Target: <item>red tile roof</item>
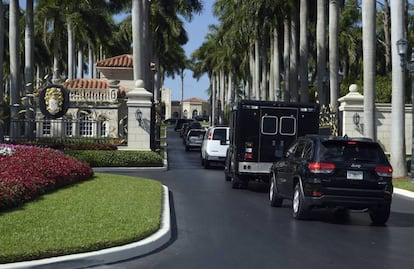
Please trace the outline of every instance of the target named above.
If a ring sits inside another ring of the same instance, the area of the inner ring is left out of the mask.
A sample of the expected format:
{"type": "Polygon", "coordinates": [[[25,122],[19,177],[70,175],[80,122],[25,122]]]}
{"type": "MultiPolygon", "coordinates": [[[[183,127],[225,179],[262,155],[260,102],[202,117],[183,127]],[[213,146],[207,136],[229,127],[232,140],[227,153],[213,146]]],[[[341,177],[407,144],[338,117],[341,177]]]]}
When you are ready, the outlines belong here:
{"type": "MultiPolygon", "coordinates": [[[[82,79],[78,79],[68,80],[62,85],[66,88],[70,90],[71,89],[96,89],[100,90],[109,89],[109,83],[107,79],[88,78],[84,78],[82,79]]],[[[121,98],[125,97],[126,93],[132,90],[128,88],[121,85],[118,88],[118,94],[121,98]]]]}
{"type": "Polygon", "coordinates": [[[95,79],[90,79],[82,78],[84,79],[79,79],[67,80],[63,85],[65,88],[70,89],[108,89],[109,85],[108,80],[104,79],[99,79],[93,78],[95,79]]]}
{"type": "Polygon", "coordinates": [[[96,65],[98,67],[133,67],[133,58],[131,54],[123,54],[125,55],[121,55],[105,59],[97,62],[96,65]]]}
{"type": "Polygon", "coordinates": [[[194,97],[192,98],[191,98],[183,100],[183,102],[207,102],[206,100],[194,97]]]}

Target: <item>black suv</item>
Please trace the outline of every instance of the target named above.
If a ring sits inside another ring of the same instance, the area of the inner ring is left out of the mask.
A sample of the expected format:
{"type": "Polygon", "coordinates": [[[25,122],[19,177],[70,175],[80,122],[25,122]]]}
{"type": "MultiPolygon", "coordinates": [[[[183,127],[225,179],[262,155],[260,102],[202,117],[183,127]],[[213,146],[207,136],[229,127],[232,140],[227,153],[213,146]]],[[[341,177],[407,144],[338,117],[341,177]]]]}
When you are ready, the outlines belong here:
{"type": "Polygon", "coordinates": [[[271,206],[280,207],[284,198],[293,200],[293,217],[297,219],[306,219],[311,209],[317,207],[334,208],[346,213],[348,209],[362,210],[367,208],[373,224],[380,225],[386,223],[389,217],[393,191],[392,178],[392,168],[379,144],[367,138],[355,138],[309,135],[297,139],[292,145],[282,159],[274,163],[271,168],[271,181],[269,198],[271,206]]]}
{"type": "Polygon", "coordinates": [[[177,119],[175,124],[174,131],[180,131],[182,127],[183,124],[186,123],[191,123],[196,121],[193,119],[177,119]]]}

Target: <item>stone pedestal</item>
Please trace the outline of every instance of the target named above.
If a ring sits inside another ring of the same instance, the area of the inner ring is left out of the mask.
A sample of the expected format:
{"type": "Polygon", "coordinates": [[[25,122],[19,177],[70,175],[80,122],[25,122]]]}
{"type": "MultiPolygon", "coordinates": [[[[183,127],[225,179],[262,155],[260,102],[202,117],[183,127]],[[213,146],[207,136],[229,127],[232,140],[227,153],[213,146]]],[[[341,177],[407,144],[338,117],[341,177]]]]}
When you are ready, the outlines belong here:
{"type": "Polygon", "coordinates": [[[364,137],[363,129],[364,115],[363,110],[364,96],[358,92],[358,87],[355,83],[349,86],[349,93],[346,95],[338,99],[340,103],[339,109],[342,113],[342,129],[344,136],[345,134],[351,137],[364,137]]]}
{"type": "Polygon", "coordinates": [[[135,88],[131,91],[126,94],[126,96],[128,99],[127,103],[128,111],[128,132],[127,137],[128,137],[126,150],[138,150],[149,151],[151,150],[150,145],[151,116],[151,112],[152,100],[153,94],[144,89],[144,84],[142,80],[137,80],[135,83],[135,88]]]}

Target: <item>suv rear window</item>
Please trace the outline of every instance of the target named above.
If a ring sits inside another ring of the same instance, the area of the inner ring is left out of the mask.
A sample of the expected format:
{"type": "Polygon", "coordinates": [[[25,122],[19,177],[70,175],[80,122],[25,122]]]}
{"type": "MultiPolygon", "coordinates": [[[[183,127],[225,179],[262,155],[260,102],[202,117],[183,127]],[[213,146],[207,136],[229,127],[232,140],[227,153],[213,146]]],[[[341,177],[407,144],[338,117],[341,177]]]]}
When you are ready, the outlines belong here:
{"type": "Polygon", "coordinates": [[[213,138],[211,139],[216,140],[226,140],[226,129],[216,129],[213,134],[213,138]]]}
{"type": "Polygon", "coordinates": [[[354,141],[325,141],[321,143],[320,154],[320,161],[354,161],[377,162],[381,163],[385,162],[385,156],[382,150],[378,144],[374,143],[370,143],[354,141]]]}
{"type": "Polygon", "coordinates": [[[205,131],[197,130],[190,130],[188,135],[191,136],[197,136],[204,135],[205,133],[205,131]]]}

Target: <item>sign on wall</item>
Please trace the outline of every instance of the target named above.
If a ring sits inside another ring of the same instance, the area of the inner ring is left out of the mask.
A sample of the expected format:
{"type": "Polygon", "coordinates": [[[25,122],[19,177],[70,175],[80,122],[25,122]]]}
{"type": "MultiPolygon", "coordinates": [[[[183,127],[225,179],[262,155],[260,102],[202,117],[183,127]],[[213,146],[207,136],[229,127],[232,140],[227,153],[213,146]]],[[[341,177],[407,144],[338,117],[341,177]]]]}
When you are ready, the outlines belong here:
{"type": "Polygon", "coordinates": [[[69,94],[67,90],[61,85],[55,85],[51,84],[41,90],[39,98],[39,104],[41,112],[45,115],[46,118],[53,119],[59,118],[66,114],[69,107],[69,94]]]}

